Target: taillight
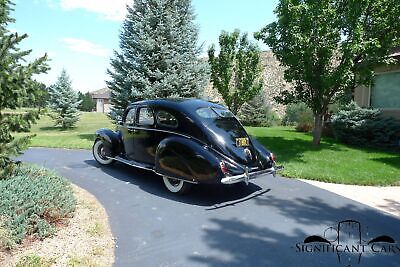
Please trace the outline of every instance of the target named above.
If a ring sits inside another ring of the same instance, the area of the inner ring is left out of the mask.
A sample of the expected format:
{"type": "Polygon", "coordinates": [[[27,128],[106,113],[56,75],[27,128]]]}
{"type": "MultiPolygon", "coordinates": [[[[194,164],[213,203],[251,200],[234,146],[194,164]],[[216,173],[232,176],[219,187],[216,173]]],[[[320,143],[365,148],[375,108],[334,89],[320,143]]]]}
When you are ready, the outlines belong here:
{"type": "Polygon", "coordinates": [[[270,159],[275,162],[276,162],[276,158],[275,154],[271,153],[270,154],[270,159]]]}
{"type": "Polygon", "coordinates": [[[222,160],[220,163],[220,168],[223,174],[228,174],[229,173],[227,168],[224,162],[222,160]]]}

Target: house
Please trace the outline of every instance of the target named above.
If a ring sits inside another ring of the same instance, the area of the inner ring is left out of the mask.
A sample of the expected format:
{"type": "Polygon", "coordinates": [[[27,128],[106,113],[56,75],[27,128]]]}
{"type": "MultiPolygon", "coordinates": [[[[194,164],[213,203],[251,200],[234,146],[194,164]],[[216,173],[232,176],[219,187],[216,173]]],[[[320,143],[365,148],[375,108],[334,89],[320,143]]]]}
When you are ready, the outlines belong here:
{"type": "Polygon", "coordinates": [[[96,112],[107,113],[109,112],[111,107],[110,100],[111,92],[109,88],[104,88],[91,92],[90,93],[90,94],[92,98],[96,103],[96,108],[95,110],[96,112]]]}
{"type": "MultiPolygon", "coordinates": [[[[378,108],[382,110],[383,115],[393,117],[400,120],[400,61],[396,64],[387,66],[381,66],[376,68],[373,83],[369,86],[359,86],[355,88],[353,96],[356,103],[363,107],[371,107],[378,108]]],[[[389,56],[400,60],[400,47],[396,47],[389,56]]]]}

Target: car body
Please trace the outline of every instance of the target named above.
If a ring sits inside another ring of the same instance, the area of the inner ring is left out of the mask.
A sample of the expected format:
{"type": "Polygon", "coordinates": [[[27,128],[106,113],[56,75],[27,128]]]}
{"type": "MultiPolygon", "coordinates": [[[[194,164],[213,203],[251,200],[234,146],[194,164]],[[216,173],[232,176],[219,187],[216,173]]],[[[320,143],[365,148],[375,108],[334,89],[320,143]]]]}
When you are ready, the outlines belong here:
{"type": "Polygon", "coordinates": [[[248,134],[234,115],[222,105],[198,99],[182,99],[168,99],[146,100],[133,103],[127,107],[121,119],[117,124],[117,130],[99,129],[96,133],[96,138],[93,148],[93,155],[97,162],[103,165],[107,165],[117,161],[141,168],[150,170],[162,176],[168,190],[175,193],[184,193],[189,189],[191,184],[205,183],[210,184],[232,184],[242,182],[248,183],[252,179],[264,174],[275,174],[276,170],[274,155],[248,134]]]}

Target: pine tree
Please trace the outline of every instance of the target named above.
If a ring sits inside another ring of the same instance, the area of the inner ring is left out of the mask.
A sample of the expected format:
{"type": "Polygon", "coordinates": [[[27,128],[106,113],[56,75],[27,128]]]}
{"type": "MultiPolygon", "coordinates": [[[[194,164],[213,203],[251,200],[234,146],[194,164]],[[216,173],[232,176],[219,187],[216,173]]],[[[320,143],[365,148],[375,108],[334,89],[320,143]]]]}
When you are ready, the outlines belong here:
{"type": "Polygon", "coordinates": [[[238,116],[243,124],[247,126],[255,126],[268,127],[273,126],[279,124],[280,119],[276,113],[272,110],[271,106],[266,99],[264,92],[261,92],[248,102],[244,103],[238,113],[238,116]]]}
{"type": "Polygon", "coordinates": [[[12,33],[6,28],[15,21],[10,15],[13,3],[8,0],[0,0],[0,178],[7,174],[13,165],[10,157],[19,154],[27,145],[29,141],[29,137],[15,139],[11,133],[16,132],[28,131],[31,125],[37,117],[37,113],[32,111],[28,112],[13,111],[22,106],[26,99],[35,99],[38,93],[37,84],[32,78],[33,74],[45,73],[48,69],[46,55],[31,62],[27,62],[26,56],[30,54],[31,50],[23,51],[18,48],[19,43],[28,36],[26,34],[20,35],[17,33],[12,33]]]}
{"type": "Polygon", "coordinates": [[[71,81],[65,69],[63,69],[55,84],[50,87],[50,107],[54,113],[50,116],[55,120],[55,125],[58,126],[59,125],[63,129],[74,127],[74,125],[78,122],[80,113],[79,114],[78,107],[81,102],[78,98],[77,93],[72,89],[71,85],[71,81]]]}
{"type": "Polygon", "coordinates": [[[194,13],[191,4],[191,0],[134,0],[132,7],[128,7],[128,13],[123,24],[120,36],[120,52],[116,52],[111,62],[112,67],[108,72],[111,78],[107,83],[111,91],[111,101],[115,112],[120,115],[129,102],[151,98],[180,97],[197,97],[207,84],[207,63],[198,58],[200,49],[197,45],[198,30],[194,22],[194,13]]]}

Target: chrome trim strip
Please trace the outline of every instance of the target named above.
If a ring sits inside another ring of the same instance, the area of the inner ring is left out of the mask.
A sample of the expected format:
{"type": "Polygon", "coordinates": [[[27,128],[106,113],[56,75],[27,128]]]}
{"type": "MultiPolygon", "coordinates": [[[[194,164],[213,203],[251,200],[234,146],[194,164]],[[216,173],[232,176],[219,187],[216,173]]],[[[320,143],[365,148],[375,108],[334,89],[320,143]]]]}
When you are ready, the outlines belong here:
{"type": "Polygon", "coordinates": [[[120,162],[131,166],[136,167],[141,169],[150,170],[151,170],[152,172],[153,168],[151,168],[137,162],[136,163],[135,165],[134,162],[135,161],[131,161],[120,157],[107,157],[109,158],[120,162]]]}
{"type": "Polygon", "coordinates": [[[163,132],[167,133],[174,134],[184,137],[188,138],[189,139],[193,139],[197,140],[197,139],[184,134],[179,133],[171,131],[161,129],[151,128],[146,128],[134,126],[128,128],[131,128],[129,129],[138,130],[147,130],[152,131],[163,132]]]}
{"type": "Polygon", "coordinates": [[[155,173],[159,175],[164,177],[164,176],[168,178],[177,180],[181,180],[185,182],[187,182],[193,184],[198,184],[198,182],[196,181],[191,181],[183,179],[177,178],[166,176],[156,172],[156,171],[153,170],[155,173]]]}

